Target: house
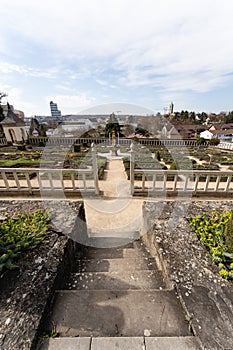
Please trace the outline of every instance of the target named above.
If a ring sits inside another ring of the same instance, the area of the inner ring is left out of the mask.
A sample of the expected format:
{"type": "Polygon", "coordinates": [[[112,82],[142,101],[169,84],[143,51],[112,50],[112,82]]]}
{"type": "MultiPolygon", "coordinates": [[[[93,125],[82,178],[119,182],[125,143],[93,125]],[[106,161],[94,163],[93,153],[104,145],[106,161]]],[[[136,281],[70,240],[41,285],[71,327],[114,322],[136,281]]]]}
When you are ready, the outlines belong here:
{"type": "Polygon", "coordinates": [[[66,132],[70,132],[77,131],[77,130],[83,132],[90,130],[93,126],[92,122],[88,119],[77,119],[73,120],[69,120],[63,121],[61,128],[66,132]]]}
{"type": "Polygon", "coordinates": [[[208,130],[206,130],[200,133],[200,137],[208,140],[213,139],[215,136],[213,130],[212,132],[208,130]]]}
{"type": "Polygon", "coordinates": [[[221,141],[219,142],[233,142],[233,127],[232,129],[222,130],[223,129],[219,130],[213,130],[212,132],[216,138],[217,138],[221,141]]]}
{"type": "Polygon", "coordinates": [[[7,109],[4,114],[5,116],[3,120],[0,123],[2,125],[3,131],[4,133],[8,143],[18,144],[23,143],[27,140],[27,133],[25,128],[25,124],[23,120],[17,117],[17,116],[13,111],[12,106],[9,105],[9,102],[7,105],[7,109]]]}
{"type": "Polygon", "coordinates": [[[179,122],[175,121],[174,121],[168,125],[164,126],[161,132],[161,135],[170,139],[174,139],[180,137],[184,139],[195,139],[200,136],[200,133],[206,130],[207,126],[206,125],[192,124],[183,124],[179,122]]]}
{"type": "Polygon", "coordinates": [[[208,130],[212,132],[212,131],[219,130],[229,130],[233,129],[233,123],[222,124],[220,123],[214,123],[216,124],[212,124],[209,128],[208,130]]]}

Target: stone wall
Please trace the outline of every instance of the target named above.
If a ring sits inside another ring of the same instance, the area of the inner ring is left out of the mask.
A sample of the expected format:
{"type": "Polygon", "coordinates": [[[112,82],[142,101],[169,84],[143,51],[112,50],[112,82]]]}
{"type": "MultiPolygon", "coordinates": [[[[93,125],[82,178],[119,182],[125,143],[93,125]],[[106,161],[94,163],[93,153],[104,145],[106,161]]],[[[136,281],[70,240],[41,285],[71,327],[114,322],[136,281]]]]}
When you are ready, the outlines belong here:
{"type": "Polygon", "coordinates": [[[221,209],[225,210],[232,207],[232,201],[221,202],[215,201],[199,201],[190,203],[182,202],[162,202],[153,203],[144,203],[143,210],[143,239],[147,246],[158,262],[166,277],[177,291],[179,297],[186,312],[187,321],[195,334],[199,339],[204,350],[224,350],[233,349],[232,343],[233,321],[233,284],[223,279],[218,273],[218,269],[208,256],[205,248],[200,242],[188,223],[187,216],[194,216],[217,209],[221,209]]]}
{"type": "Polygon", "coordinates": [[[0,276],[0,350],[24,350],[35,349],[38,335],[48,311],[55,290],[62,287],[66,276],[70,270],[77,246],[78,245],[69,238],[69,228],[73,235],[75,230],[81,234],[86,235],[86,226],[83,205],[81,202],[66,203],[66,209],[70,208],[71,213],[76,213],[76,221],[79,225],[74,231],[72,220],[67,216],[65,226],[61,224],[63,220],[62,211],[64,203],[53,201],[44,202],[40,201],[0,201],[0,215],[7,213],[11,215],[18,213],[28,212],[36,210],[40,208],[51,208],[52,216],[52,222],[50,226],[50,230],[45,240],[36,248],[17,262],[18,269],[6,272],[3,276],[0,276]],[[66,236],[62,232],[63,228],[66,232],[66,236]],[[62,230],[59,230],[59,225],[61,225],[62,230]]]}

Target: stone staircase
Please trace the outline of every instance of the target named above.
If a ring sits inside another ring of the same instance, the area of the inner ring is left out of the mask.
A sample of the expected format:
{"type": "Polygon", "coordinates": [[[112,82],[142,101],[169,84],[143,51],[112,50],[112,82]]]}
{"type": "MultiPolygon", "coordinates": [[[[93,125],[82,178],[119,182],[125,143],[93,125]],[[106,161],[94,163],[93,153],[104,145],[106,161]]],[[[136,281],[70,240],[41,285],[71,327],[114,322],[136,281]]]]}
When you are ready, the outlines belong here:
{"type": "Polygon", "coordinates": [[[83,252],[83,257],[78,256],[73,270],[68,280],[64,290],[57,290],[54,306],[46,326],[46,331],[49,335],[54,330],[57,337],[44,340],[37,349],[44,350],[165,350],[199,350],[200,348],[196,339],[191,333],[178,297],[173,289],[169,289],[164,281],[162,273],[158,269],[154,260],[149,254],[141,241],[137,240],[119,248],[104,248],[84,247],[83,252]]]}

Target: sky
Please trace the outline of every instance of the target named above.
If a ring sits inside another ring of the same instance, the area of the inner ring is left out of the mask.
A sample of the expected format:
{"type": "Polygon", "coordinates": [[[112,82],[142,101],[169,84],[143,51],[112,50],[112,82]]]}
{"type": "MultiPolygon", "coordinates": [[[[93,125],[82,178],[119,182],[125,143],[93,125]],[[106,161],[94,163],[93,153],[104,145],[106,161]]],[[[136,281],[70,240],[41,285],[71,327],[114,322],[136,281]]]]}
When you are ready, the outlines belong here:
{"type": "MultiPolygon", "coordinates": [[[[111,105],[110,109],[119,108],[117,113],[128,113],[127,105],[142,107],[155,113],[163,113],[173,100],[175,111],[186,110],[200,112],[216,112],[233,110],[233,0],[64,0],[42,0],[38,1],[24,0],[1,0],[0,43],[0,90],[9,95],[2,102],[7,101],[17,109],[23,110],[27,117],[34,115],[50,115],[49,101],[56,102],[63,115],[99,110],[101,106],[111,105]]],[[[117,111],[109,109],[109,113],[117,111]]]]}

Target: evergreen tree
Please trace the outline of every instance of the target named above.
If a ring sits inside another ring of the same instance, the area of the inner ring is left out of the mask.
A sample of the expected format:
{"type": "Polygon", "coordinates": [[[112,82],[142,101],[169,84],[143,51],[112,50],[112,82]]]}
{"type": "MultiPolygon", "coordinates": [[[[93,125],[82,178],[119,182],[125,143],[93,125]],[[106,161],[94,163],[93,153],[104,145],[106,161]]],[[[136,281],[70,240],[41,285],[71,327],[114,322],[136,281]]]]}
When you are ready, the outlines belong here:
{"type": "Polygon", "coordinates": [[[225,118],[224,122],[225,120],[225,123],[233,123],[233,111],[232,111],[228,113],[229,114],[225,116],[224,120],[225,118]]]}
{"type": "Polygon", "coordinates": [[[116,137],[119,133],[120,135],[120,126],[118,121],[114,113],[113,112],[110,116],[108,121],[107,122],[105,129],[105,137],[109,137],[109,135],[112,136],[114,130],[116,137]]]}

